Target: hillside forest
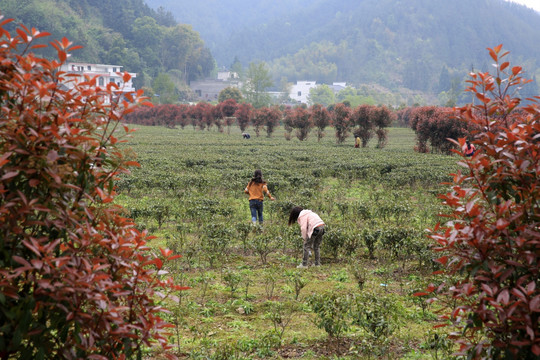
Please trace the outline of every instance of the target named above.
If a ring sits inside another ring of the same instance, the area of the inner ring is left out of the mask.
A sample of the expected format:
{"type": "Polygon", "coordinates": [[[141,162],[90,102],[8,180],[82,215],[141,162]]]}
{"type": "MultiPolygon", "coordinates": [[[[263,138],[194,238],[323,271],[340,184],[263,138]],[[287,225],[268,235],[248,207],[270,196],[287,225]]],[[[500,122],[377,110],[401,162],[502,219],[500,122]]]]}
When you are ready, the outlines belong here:
{"type": "MultiPolygon", "coordinates": [[[[276,89],[283,80],[290,83],[300,80],[307,80],[330,84],[335,81],[344,81],[357,88],[363,85],[373,85],[380,92],[402,93],[415,92],[425,97],[441,95],[455,98],[459,104],[471,100],[463,94],[465,75],[471,71],[489,71],[490,65],[485,56],[486,47],[502,44],[522,66],[531,79],[540,76],[540,50],[537,45],[540,41],[540,14],[519,5],[499,0],[472,1],[420,0],[397,1],[393,0],[261,0],[197,1],[147,0],[147,4],[154,8],[162,6],[171,12],[178,21],[191,24],[198,31],[216,59],[218,66],[227,68],[239,61],[245,69],[251,62],[263,61],[267,63],[276,89]]],[[[524,98],[538,92],[536,83],[522,90],[524,98]]]]}

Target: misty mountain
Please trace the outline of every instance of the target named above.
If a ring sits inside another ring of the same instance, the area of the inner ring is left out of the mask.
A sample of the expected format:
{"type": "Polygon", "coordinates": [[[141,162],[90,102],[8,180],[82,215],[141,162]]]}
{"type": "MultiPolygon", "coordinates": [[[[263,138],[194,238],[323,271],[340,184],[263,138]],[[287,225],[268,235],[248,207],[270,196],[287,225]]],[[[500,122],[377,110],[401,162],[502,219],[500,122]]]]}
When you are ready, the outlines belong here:
{"type": "Polygon", "coordinates": [[[246,0],[184,0],[180,2],[173,0],[145,0],[151,8],[162,7],[173,14],[177,21],[190,24],[198,31],[220,66],[230,67],[236,57],[244,66],[254,61],[266,61],[277,82],[283,76],[290,82],[307,79],[321,82],[346,81],[353,84],[374,83],[393,89],[403,87],[424,92],[437,93],[450,90],[455,79],[461,79],[471,69],[488,70],[490,61],[486,49],[502,43],[511,54],[509,60],[524,67],[530,76],[539,75],[540,43],[540,14],[522,6],[500,0],[265,0],[258,1],[246,0]]]}

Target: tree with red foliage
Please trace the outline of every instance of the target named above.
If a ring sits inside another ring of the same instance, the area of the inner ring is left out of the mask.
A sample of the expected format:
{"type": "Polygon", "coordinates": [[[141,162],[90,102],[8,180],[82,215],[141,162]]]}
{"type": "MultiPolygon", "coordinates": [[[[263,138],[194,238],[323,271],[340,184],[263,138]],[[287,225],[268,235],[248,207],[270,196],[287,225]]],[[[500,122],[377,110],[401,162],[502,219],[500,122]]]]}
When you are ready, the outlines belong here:
{"type": "Polygon", "coordinates": [[[319,143],[323,136],[324,138],[324,132],[325,128],[331,124],[331,116],[326,108],[319,104],[312,105],[311,114],[311,120],[313,124],[317,129],[317,137],[319,143]]]}
{"type": "Polygon", "coordinates": [[[451,139],[456,140],[461,137],[467,137],[475,125],[458,120],[452,109],[432,106],[414,108],[410,113],[410,120],[411,128],[415,131],[417,138],[417,144],[415,149],[420,152],[429,152],[428,142],[431,147],[431,151],[436,151],[447,154],[450,154],[455,147],[455,143],[448,140],[451,139]]]}
{"type": "Polygon", "coordinates": [[[210,130],[213,122],[211,117],[209,113],[209,108],[211,105],[205,102],[200,102],[195,105],[191,107],[191,115],[194,120],[195,118],[195,123],[197,127],[201,130],[207,129],[210,130]]]}
{"type": "Polygon", "coordinates": [[[395,118],[394,112],[385,106],[380,106],[373,109],[370,113],[372,119],[371,123],[376,127],[377,143],[377,148],[382,148],[386,146],[388,140],[387,135],[389,130],[387,129],[395,118]]]}
{"type": "MultiPolygon", "coordinates": [[[[114,180],[119,174],[128,172],[128,167],[137,164],[125,159],[118,145],[122,141],[117,134],[130,132],[129,127],[119,125],[123,115],[132,111],[141,100],[142,91],[123,97],[116,96],[119,87],[112,82],[103,87],[97,86],[97,76],[78,83],[59,69],[75,47],[65,38],[52,44],[57,51],[59,61],[50,61],[32,54],[33,41],[47,35],[21,25],[15,37],[5,29],[8,19],[0,23],[0,102],[2,109],[0,120],[0,270],[0,322],[1,326],[0,359],[78,359],[82,358],[105,359],[142,356],[142,348],[157,342],[168,349],[165,330],[170,326],[160,316],[164,309],[156,299],[172,290],[182,290],[162,275],[163,260],[176,258],[169,250],[161,250],[161,258],[148,251],[146,243],[152,238],[145,232],[138,231],[133,222],[122,216],[122,209],[114,203],[114,180]],[[73,88],[67,90],[59,85],[72,80],[73,88]]],[[[124,81],[128,81],[131,75],[124,73],[124,81]]]]}
{"type": "Polygon", "coordinates": [[[336,135],[337,143],[343,143],[346,139],[349,134],[350,129],[352,124],[351,121],[351,109],[343,103],[339,103],[335,105],[333,112],[333,123],[336,135]]]}
{"type": "Polygon", "coordinates": [[[253,112],[253,108],[251,104],[245,103],[243,103],[238,105],[237,109],[234,114],[237,120],[238,125],[241,131],[244,132],[247,128],[252,120],[253,112]]]}
{"type": "Polygon", "coordinates": [[[219,104],[220,108],[221,108],[221,112],[225,118],[225,125],[227,126],[228,130],[228,134],[230,134],[230,128],[234,123],[234,119],[235,121],[234,115],[237,109],[238,105],[235,99],[227,99],[219,104]]]}
{"type": "Polygon", "coordinates": [[[164,104],[162,105],[155,106],[157,125],[164,126],[168,128],[174,128],[176,124],[177,106],[172,104],[164,104]]]}
{"type": "Polygon", "coordinates": [[[301,141],[306,140],[310,131],[313,126],[311,119],[311,115],[309,111],[303,107],[299,106],[292,110],[290,115],[292,119],[292,126],[296,131],[296,137],[301,141]]]}
{"type": "MultiPolygon", "coordinates": [[[[530,360],[540,358],[540,204],[540,143],[538,139],[540,132],[540,96],[529,99],[532,103],[518,111],[521,99],[513,97],[515,90],[530,81],[523,78],[521,67],[510,67],[509,62],[503,61],[508,52],[502,53],[501,45],[488,50],[495,63],[496,73],[472,73],[468,89],[480,103],[467,105],[458,109],[458,118],[476,127],[473,142],[479,150],[471,157],[466,157],[459,151],[453,150],[464,157],[460,163],[466,170],[455,173],[451,191],[441,196],[445,205],[451,208],[448,223],[435,227],[430,236],[439,246],[435,249],[442,255],[437,261],[460,280],[438,286],[429,286],[428,292],[446,294],[450,300],[447,305],[452,311],[443,317],[446,323],[450,322],[460,330],[453,335],[460,346],[459,354],[468,355],[468,359],[513,359],[530,360]]],[[[466,140],[462,138],[453,143],[461,148],[466,140]]]]}
{"type": "Polygon", "coordinates": [[[428,144],[432,130],[431,126],[432,124],[431,119],[440,116],[444,116],[441,113],[441,108],[434,106],[427,106],[423,107],[417,107],[412,109],[410,113],[410,125],[412,130],[416,132],[417,144],[415,150],[422,153],[426,153],[429,152],[428,144]]]}
{"type": "Polygon", "coordinates": [[[210,108],[208,110],[209,115],[212,119],[212,123],[216,125],[218,129],[219,132],[223,132],[223,119],[224,115],[223,115],[221,106],[219,104],[214,106],[210,104],[210,108]]]}
{"type": "Polygon", "coordinates": [[[268,137],[271,137],[277,126],[279,126],[280,121],[282,117],[282,113],[277,106],[273,106],[267,109],[265,116],[265,123],[264,121],[266,131],[268,137]]]}
{"type": "Polygon", "coordinates": [[[374,128],[372,112],[374,110],[374,106],[366,104],[363,104],[354,109],[351,118],[352,124],[359,126],[354,132],[355,139],[358,136],[361,140],[362,146],[363,148],[367,147],[368,141],[372,138],[374,134],[373,130],[374,128]]]}
{"type": "Polygon", "coordinates": [[[185,104],[181,104],[177,106],[176,120],[175,118],[175,120],[176,124],[180,126],[182,130],[184,129],[187,124],[188,126],[189,112],[189,105],[185,104]]]}
{"type": "Polygon", "coordinates": [[[252,119],[252,123],[255,129],[256,137],[260,136],[260,131],[264,126],[269,138],[273,132],[278,125],[282,115],[280,110],[276,107],[267,108],[269,107],[263,107],[255,110],[254,115],[252,119]]]}
{"type": "Polygon", "coordinates": [[[289,106],[288,106],[284,109],[283,114],[283,123],[285,131],[284,136],[286,140],[290,141],[292,137],[293,125],[294,120],[293,109],[289,106]]]}

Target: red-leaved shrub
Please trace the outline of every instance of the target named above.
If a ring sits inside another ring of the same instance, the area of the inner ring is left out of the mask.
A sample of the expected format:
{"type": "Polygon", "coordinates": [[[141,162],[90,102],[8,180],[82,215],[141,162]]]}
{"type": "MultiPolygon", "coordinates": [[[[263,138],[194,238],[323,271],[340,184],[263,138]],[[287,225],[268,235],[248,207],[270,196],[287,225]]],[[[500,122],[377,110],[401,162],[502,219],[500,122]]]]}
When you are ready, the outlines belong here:
{"type": "MultiPolygon", "coordinates": [[[[521,99],[514,97],[514,89],[530,81],[523,78],[521,67],[512,67],[503,59],[508,53],[502,53],[500,45],[488,51],[496,65],[496,74],[482,73],[471,74],[469,90],[478,101],[478,105],[470,104],[459,109],[459,118],[480,129],[472,133],[477,151],[471,158],[465,158],[460,163],[467,170],[454,174],[453,190],[440,197],[452,211],[446,224],[435,228],[431,235],[438,245],[437,250],[443,255],[437,260],[451,273],[457,276],[460,281],[429,287],[428,292],[447,294],[451,311],[443,317],[459,329],[454,335],[460,346],[460,354],[467,354],[469,359],[540,359],[540,168],[540,96],[530,99],[531,105],[518,109],[521,99]]],[[[463,147],[466,139],[462,138],[454,144],[463,147]]]]}
{"type": "MultiPolygon", "coordinates": [[[[118,145],[121,141],[118,134],[131,132],[119,122],[141,99],[142,91],[125,98],[117,96],[117,84],[111,83],[104,87],[97,86],[96,78],[88,78],[68,89],[63,85],[70,77],[59,69],[74,48],[67,39],[51,43],[58,53],[58,61],[50,61],[33,54],[34,41],[49,34],[21,26],[14,37],[5,29],[8,19],[0,23],[0,331],[0,359],[121,359],[140,354],[143,347],[157,342],[167,349],[166,331],[169,326],[159,315],[165,311],[156,297],[182,288],[174,286],[162,273],[163,258],[176,258],[169,250],[162,250],[158,257],[145,246],[150,237],[144,232],[138,231],[131,220],[124,217],[120,207],[113,204],[115,177],[137,163],[125,159],[118,145]]],[[[129,80],[129,74],[124,73],[124,81],[129,80]]]]}

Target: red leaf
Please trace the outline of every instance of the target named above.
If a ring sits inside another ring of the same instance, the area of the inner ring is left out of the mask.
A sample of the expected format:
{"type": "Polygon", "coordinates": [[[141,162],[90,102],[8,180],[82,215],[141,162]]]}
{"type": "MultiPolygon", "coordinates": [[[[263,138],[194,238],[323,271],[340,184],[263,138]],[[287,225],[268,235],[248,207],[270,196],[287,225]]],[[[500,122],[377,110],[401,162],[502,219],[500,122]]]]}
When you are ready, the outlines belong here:
{"type": "Polygon", "coordinates": [[[529,283],[526,288],[527,294],[528,295],[532,295],[534,293],[536,286],[535,282],[533,281],[529,283]]]}
{"type": "Polygon", "coordinates": [[[9,172],[5,174],[4,175],[0,180],[4,180],[12,178],[18,175],[19,173],[19,171],[13,171],[9,172]]]}
{"type": "Polygon", "coordinates": [[[416,297],[421,296],[425,296],[429,294],[425,292],[417,292],[412,295],[416,297]]]}
{"type": "Polygon", "coordinates": [[[172,254],[173,252],[172,250],[168,249],[166,249],[160,248],[160,250],[162,254],[165,258],[172,254]]]}
{"type": "Polygon", "coordinates": [[[509,293],[507,289],[504,289],[497,297],[497,302],[505,306],[507,306],[509,302],[509,293]]]}
{"type": "Polygon", "coordinates": [[[448,256],[444,255],[446,256],[443,256],[437,259],[436,261],[442,264],[442,265],[446,265],[446,264],[448,260],[448,256]]]}
{"type": "Polygon", "coordinates": [[[7,159],[11,156],[12,152],[5,152],[0,158],[0,167],[1,167],[10,161],[7,159]]]}
{"type": "Polygon", "coordinates": [[[540,312],[540,295],[538,295],[532,299],[529,303],[529,308],[531,312],[540,312]]]}
{"type": "Polygon", "coordinates": [[[509,226],[510,222],[507,220],[503,218],[499,218],[496,223],[496,226],[497,230],[502,230],[509,226]]]}
{"type": "Polygon", "coordinates": [[[21,38],[22,38],[24,42],[28,42],[28,37],[27,35],[22,29],[18,28],[17,27],[16,31],[21,38]]]}

